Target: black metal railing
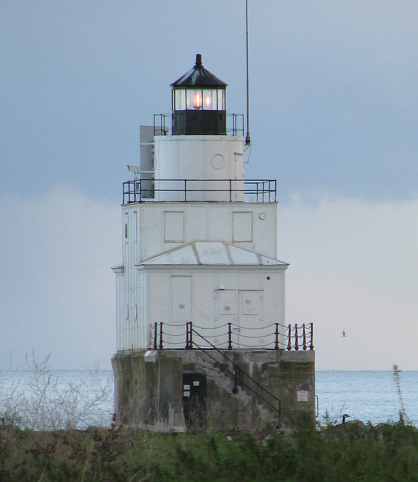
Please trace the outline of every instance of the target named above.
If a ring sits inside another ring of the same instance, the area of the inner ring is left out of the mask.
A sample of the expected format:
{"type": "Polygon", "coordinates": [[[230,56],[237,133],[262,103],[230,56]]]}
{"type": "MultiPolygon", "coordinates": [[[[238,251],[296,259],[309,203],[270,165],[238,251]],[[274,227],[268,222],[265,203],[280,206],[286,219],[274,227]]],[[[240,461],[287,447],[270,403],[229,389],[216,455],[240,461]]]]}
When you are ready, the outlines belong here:
{"type": "Polygon", "coordinates": [[[239,114],[231,113],[233,114],[228,114],[227,119],[227,134],[231,136],[239,136],[244,137],[244,116],[243,114],[239,114]]]}
{"type": "Polygon", "coordinates": [[[233,387],[232,392],[237,393],[239,387],[249,390],[255,395],[271,409],[277,413],[279,426],[281,419],[281,400],[276,395],[243,369],[234,359],[227,355],[225,351],[221,350],[206,337],[202,335],[193,328],[192,322],[188,322],[188,329],[190,346],[187,349],[196,349],[205,354],[217,367],[221,361],[223,367],[222,372],[233,378],[233,387]],[[220,362],[214,355],[214,353],[219,354],[221,358],[220,362]],[[207,351],[209,346],[211,351],[207,351]],[[226,360],[226,366],[224,363],[226,360]],[[203,344],[206,346],[201,346],[203,344]]]}
{"type": "Polygon", "coordinates": [[[154,136],[163,136],[170,135],[171,131],[171,128],[169,122],[169,118],[170,118],[168,114],[154,114],[153,117],[153,124],[154,136]]]}
{"type": "MultiPolygon", "coordinates": [[[[170,124],[171,115],[165,113],[153,114],[153,122],[154,136],[164,136],[171,135],[172,131],[172,127],[170,124]]],[[[239,136],[244,137],[244,115],[242,114],[232,113],[227,115],[227,126],[226,131],[228,136],[239,136]]]]}
{"type": "Polygon", "coordinates": [[[202,201],[208,200],[233,202],[237,200],[241,201],[266,203],[277,202],[277,180],[273,179],[156,179],[137,179],[123,182],[123,188],[122,201],[123,205],[134,203],[157,201],[179,202],[202,201]],[[210,195],[216,193],[221,195],[210,195]],[[162,196],[158,193],[164,193],[162,196]]]}
{"type": "Polygon", "coordinates": [[[175,323],[155,322],[153,328],[152,345],[149,349],[160,350],[170,349],[183,350],[193,350],[197,340],[200,349],[215,349],[219,350],[252,349],[298,351],[314,351],[314,336],[313,323],[299,323],[285,325],[281,323],[272,323],[259,327],[245,327],[232,323],[227,323],[218,326],[206,327],[189,322],[183,323],[175,323]]]}

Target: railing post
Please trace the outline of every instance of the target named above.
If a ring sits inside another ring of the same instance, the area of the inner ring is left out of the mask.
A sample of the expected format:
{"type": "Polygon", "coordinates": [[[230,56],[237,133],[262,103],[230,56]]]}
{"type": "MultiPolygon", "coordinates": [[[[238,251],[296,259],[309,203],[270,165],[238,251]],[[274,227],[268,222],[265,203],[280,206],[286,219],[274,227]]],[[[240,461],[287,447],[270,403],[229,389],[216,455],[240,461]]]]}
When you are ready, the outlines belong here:
{"type": "Polygon", "coordinates": [[[294,333],[295,339],[295,350],[297,351],[299,350],[299,346],[298,331],[298,326],[296,322],[294,327],[295,329],[295,335],[294,333]]]}
{"type": "Polygon", "coordinates": [[[290,351],[291,351],[292,347],[292,342],[291,337],[292,339],[291,328],[291,324],[289,324],[288,327],[288,339],[287,350],[290,351]]]}
{"type": "Polygon", "coordinates": [[[189,349],[189,322],[186,322],[186,339],[185,348],[186,350],[189,349]]]}
{"type": "Polygon", "coordinates": [[[142,202],[142,179],[143,178],[139,179],[139,202],[142,202]]]}
{"type": "Polygon", "coordinates": [[[232,350],[232,323],[228,323],[228,350],[232,350]]]}
{"type": "Polygon", "coordinates": [[[313,339],[313,323],[310,323],[310,344],[309,348],[312,352],[314,350],[313,339]]]}
{"type": "Polygon", "coordinates": [[[233,180],[229,179],[229,201],[232,202],[232,181],[233,180]]]}
{"type": "Polygon", "coordinates": [[[157,342],[158,330],[158,326],[156,321],[154,324],[154,341],[153,346],[154,344],[154,350],[157,350],[157,342]]]}
{"type": "Polygon", "coordinates": [[[305,352],[307,348],[306,339],[306,330],[305,323],[303,323],[303,349],[305,352]]]}
{"type": "Polygon", "coordinates": [[[184,179],[184,200],[186,203],[187,199],[187,179],[184,179]]]}
{"type": "Polygon", "coordinates": [[[192,322],[189,322],[189,349],[193,349],[193,329],[192,322]]]}
{"type": "Polygon", "coordinates": [[[160,334],[159,345],[159,349],[162,350],[163,348],[163,322],[160,322],[160,334]]]}
{"type": "Polygon", "coordinates": [[[275,323],[275,343],[274,347],[276,351],[277,350],[279,349],[279,323],[275,323]]]}

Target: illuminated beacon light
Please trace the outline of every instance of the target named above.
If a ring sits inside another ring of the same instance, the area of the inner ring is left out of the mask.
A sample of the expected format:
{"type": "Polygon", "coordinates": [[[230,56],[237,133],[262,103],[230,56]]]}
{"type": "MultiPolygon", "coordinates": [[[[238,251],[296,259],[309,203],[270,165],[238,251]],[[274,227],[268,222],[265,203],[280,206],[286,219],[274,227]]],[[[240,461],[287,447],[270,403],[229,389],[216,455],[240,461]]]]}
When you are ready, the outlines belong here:
{"type": "Polygon", "coordinates": [[[205,108],[210,108],[211,106],[211,100],[210,96],[205,96],[204,103],[205,108]]]}
{"type": "Polygon", "coordinates": [[[196,93],[194,96],[193,104],[193,108],[197,110],[201,109],[202,107],[202,98],[201,93],[196,93]]]}

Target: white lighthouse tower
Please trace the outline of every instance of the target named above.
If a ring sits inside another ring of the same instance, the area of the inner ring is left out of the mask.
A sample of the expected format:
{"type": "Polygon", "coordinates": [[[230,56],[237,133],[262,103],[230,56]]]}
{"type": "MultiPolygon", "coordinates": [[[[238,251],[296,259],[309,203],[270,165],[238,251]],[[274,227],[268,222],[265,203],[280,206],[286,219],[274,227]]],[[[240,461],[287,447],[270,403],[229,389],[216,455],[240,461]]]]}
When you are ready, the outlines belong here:
{"type": "Polygon", "coordinates": [[[119,421],[130,426],[155,430],[220,429],[238,428],[254,431],[262,425],[292,425],[292,417],[307,414],[312,418],[314,407],[314,358],[312,324],[288,325],[285,319],[285,274],[288,264],[279,259],[278,244],[279,233],[277,183],[271,179],[245,179],[245,166],[248,147],[245,143],[242,116],[226,114],[227,85],[203,66],[202,57],[198,53],[194,67],[172,84],[172,105],[171,130],[164,115],[154,116],[154,126],[142,130],[142,154],[140,166],[131,169],[134,178],[123,183],[122,222],[122,264],[113,268],[116,275],[116,313],[117,351],[113,359],[116,387],[116,413],[119,421]]]}

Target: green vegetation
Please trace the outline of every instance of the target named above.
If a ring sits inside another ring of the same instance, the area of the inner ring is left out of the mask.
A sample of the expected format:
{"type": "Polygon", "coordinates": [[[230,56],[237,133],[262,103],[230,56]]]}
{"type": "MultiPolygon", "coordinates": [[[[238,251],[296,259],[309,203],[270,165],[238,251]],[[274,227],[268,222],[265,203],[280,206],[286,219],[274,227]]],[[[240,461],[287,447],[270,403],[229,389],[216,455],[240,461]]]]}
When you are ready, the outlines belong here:
{"type": "Polygon", "coordinates": [[[123,430],[108,430],[102,429],[82,431],[42,432],[19,430],[13,427],[0,427],[0,481],[15,482],[137,482],[141,481],[172,482],[277,482],[401,482],[418,481],[418,431],[415,427],[399,424],[374,426],[357,423],[350,423],[345,425],[324,427],[320,430],[302,431],[292,435],[280,434],[256,437],[244,434],[155,434],[123,430]]]}

